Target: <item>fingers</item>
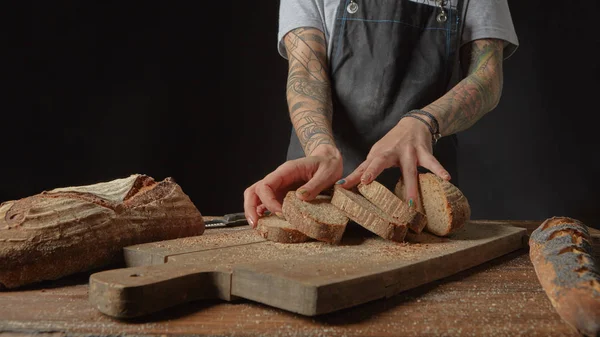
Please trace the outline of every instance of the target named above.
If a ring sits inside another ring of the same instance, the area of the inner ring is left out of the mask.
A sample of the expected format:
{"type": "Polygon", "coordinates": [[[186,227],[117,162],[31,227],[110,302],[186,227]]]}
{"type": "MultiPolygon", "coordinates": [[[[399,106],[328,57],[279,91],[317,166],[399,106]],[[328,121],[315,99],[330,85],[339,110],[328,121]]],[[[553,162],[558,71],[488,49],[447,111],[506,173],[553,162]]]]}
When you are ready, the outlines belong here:
{"type": "Polygon", "coordinates": [[[439,162],[430,152],[424,151],[418,151],[418,161],[420,165],[428,169],[433,173],[445,180],[448,181],[452,178],[450,175],[439,162]]]}
{"type": "MultiPolygon", "coordinates": [[[[244,211],[247,219],[251,226],[255,227],[259,217],[267,210],[281,216],[282,210],[281,200],[287,190],[298,185],[296,184],[312,179],[312,172],[318,171],[319,163],[315,160],[304,158],[302,159],[289,161],[283,164],[263,179],[250,187],[244,192],[244,211]]],[[[315,189],[322,189],[326,187],[321,181],[327,178],[319,177],[314,185],[309,185],[308,194],[314,193],[315,189]]],[[[325,170],[323,174],[329,174],[329,171],[325,170]]],[[[331,179],[336,179],[339,177],[335,177],[331,179]]]]}
{"type": "Polygon", "coordinates": [[[301,180],[308,181],[311,177],[311,172],[317,171],[318,162],[307,158],[301,158],[303,159],[291,160],[281,165],[274,171],[269,174],[263,179],[263,183],[269,185],[273,191],[277,191],[281,189],[286,188],[301,180]]]}
{"type": "Polygon", "coordinates": [[[255,228],[259,217],[257,210],[258,205],[261,203],[259,198],[255,191],[256,183],[248,188],[244,192],[244,208],[245,216],[247,220],[251,227],[255,228]]]}
{"type": "Polygon", "coordinates": [[[338,182],[338,183],[342,185],[342,187],[346,189],[350,189],[357,185],[360,181],[363,174],[369,165],[372,159],[368,159],[361,164],[349,175],[343,179],[338,182]]]}
{"type": "Polygon", "coordinates": [[[302,200],[308,201],[313,199],[326,188],[331,186],[335,181],[341,177],[341,169],[339,173],[335,171],[338,170],[338,167],[332,166],[320,166],[317,170],[312,178],[305,184],[302,187],[298,188],[296,193],[298,197],[302,200]]]}
{"type": "Polygon", "coordinates": [[[377,178],[382,171],[390,167],[395,164],[393,161],[392,156],[384,155],[374,158],[369,165],[361,177],[361,182],[364,184],[368,184],[377,178]]]}
{"type": "Polygon", "coordinates": [[[419,199],[418,182],[417,159],[415,148],[411,148],[402,152],[400,158],[400,166],[402,173],[402,179],[404,184],[405,192],[405,199],[411,208],[419,205],[420,201],[419,199]]]}
{"type": "Polygon", "coordinates": [[[256,211],[260,218],[261,217],[262,217],[269,214],[270,213],[264,204],[262,204],[257,207],[256,211]]]}

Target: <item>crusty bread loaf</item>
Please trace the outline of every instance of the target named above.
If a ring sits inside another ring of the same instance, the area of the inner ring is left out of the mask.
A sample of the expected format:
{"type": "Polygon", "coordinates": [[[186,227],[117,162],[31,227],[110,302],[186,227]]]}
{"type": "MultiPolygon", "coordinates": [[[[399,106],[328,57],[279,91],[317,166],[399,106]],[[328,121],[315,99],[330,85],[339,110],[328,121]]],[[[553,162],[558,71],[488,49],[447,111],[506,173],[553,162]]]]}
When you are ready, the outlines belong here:
{"type": "Polygon", "coordinates": [[[580,333],[586,336],[600,336],[600,271],[599,266],[592,253],[591,239],[586,226],[578,220],[567,217],[552,217],[544,221],[532,234],[529,239],[530,257],[539,281],[555,309],[562,319],[580,333]]]}
{"type": "Polygon", "coordinates": [[[331,203],[346,213],[348,217],[358,224],[383,238],[399,242],[403,241],[408,228],[406,224],[402,224],[378,208],[364,197],[358,193],[350,190],[345,189],[339,185],[334,186],[334,192],[331,203]]]}
{"type": "Polygon", "coordinates": [[[347,224],[349,220],[345,214],[330,203],[331,197],[323,195],[319,195],[313,200],[308,202],[298,199],[294,191],[289,191],[286,195],[283,201],[282,208],[284,218],[297,230],[314,239],[334,244],[338,244],[341,240],[347,224]]]}
{"type": "Polygon", "coordinates": [[[181,188],[170,178],[156,183],[151,177],[136,174],[126,178],[85,186],[59,188],[15,201],[3,202],[0,207],[0,284],[8,289],[46,280],[54,280],[70,274],[91,270],[118,262],[122,259],[122,248],[129,245],[203,234],[205,226],[201,214],[181,188]]]}
{"type": "MultiPolygon", "coordinates": [[[[471,210],[468,200],[462,192],[454,185],[448,181],[442,179],[431,173],[419,173],[419,189],[421,205],[417,205],[417,209],[421,209],[427,218],[427,223],[424,230],[438,236],[447,236],[461,229],[470,218],[471,214],[471,210]]],[[[399,197],[404,200],[403,186],[402,181],[399,181],[395,189],[395,194],[399,197]]]]}
{"type": "Polygon", "coordinates": [[[411,230],[416,233],[420,233],[426,225],[427,219],[424,214],[409,206],[386,187],[377,181],[372,181],[371,183],[367,184],[360,183],[357,187],[359,192],[368,200],[383,211],[394,218],[400,224],[406,225],[411,230]]]}
{"type": "Polygon", "coordinates": [[[276,242],[285,243],[298,243],[310,241],[312,239],[296,229],[286,220],[274,214],[262,217],[258,220],[256,229],[265,239],[276,242]]]}

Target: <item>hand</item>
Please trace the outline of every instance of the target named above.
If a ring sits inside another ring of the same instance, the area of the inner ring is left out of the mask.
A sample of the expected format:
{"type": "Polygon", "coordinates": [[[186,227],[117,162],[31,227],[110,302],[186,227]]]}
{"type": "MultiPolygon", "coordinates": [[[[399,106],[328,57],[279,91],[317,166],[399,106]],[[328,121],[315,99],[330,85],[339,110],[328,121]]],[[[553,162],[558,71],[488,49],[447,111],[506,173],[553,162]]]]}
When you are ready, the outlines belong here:
{"type": "Polygon", "coordinates": [[[264,178],[246,189],[244,193],[244,209],[246,218],[251,226],[255,227],[259,217],[267,210],[276,214],[281,214],[282,201],[288,191],[295,189],[298,197],[302,200],[308,201],[313,199],[326,188],[332,185],[341,178],[343,171],[342,157],[338,149],[328,144],[322,144],[313,150],[310,156],[286,162],[264,178]]]}
{"type": "Polygon", "coordinates": [[[410,206],[415,206],[420,203],[418,184],[418,172],[417,167],[421,166],[426,168],[443,179],[450,180],[450,175],[432,154],[432,141],[430,131],[424,123],[414,118],[402,118],[397,125],[372,147],[365,161],[354,170],[345,180],[341,187],[351,188],[361,182],[367,184],[376,179],[383,170],[395,166],[400,167],[405,188],[405,197],[410,206]]]}

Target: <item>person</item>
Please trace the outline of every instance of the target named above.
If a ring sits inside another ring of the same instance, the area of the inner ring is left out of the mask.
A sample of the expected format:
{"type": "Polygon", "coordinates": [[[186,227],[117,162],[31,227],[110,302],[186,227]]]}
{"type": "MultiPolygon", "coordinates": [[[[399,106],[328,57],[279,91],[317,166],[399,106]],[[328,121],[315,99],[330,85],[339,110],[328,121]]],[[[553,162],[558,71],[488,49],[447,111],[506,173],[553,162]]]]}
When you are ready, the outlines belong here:
{"type": "Polygon", "coordinates": [[[404,182],[404,197],[413,208],[419,201],[418,172],[429,171],[458,185],[456,151],[458,143],[456,134],[471,127],[481,118],[496,107],[501,97],[503,82],[503,61],[512,55],[519,46],[507,0],[281,0],[279,11],[278,51],[289,63],[286,94],[290,117],[293,127],[286,162],[244,191],[244,213],[253,228],[266,210],[281,215],[282,201],[287,192],[293,190],[300,199],[309,201],[336,183],[347,189],[376,179],[392,189],[399,178],[404,182]]]}

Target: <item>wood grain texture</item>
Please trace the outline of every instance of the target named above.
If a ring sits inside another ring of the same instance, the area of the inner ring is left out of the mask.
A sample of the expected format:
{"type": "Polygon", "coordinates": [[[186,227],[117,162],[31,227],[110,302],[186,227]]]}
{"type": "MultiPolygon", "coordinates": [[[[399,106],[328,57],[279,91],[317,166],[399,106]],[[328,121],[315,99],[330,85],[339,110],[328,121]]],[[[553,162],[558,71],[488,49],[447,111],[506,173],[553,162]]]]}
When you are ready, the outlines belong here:
{"type": "MultiPolygon", "coordinates": [[[[241,297],[309,316],[324,314],[385,297],[452,274],[523,247],[524,230],[510,226],[492,225],[478,225],[474,223],[467,225],[463,231],[450,238],[441,238],[422,232],[416,242],[399,244],[379,237],[359,226],[348,231],[339,246],[317,241],[290,245],[274,242],[253,240],[258,234],[252,230],[236,231],[237,237],[235,243],[228,241],[229,233],[215,234],[214,242],[222,242],[222,246],[190,252],[183,253],[176,251],[162,259],[168,265],[182,265],[182,272],[171,272],[157,268],[138,272],[139,268],[108,271],[93,274],[90,279],[90,300],[104,313],[117,317],[128,317],[164,309],[169,305],[181,303],[190,299],[188,288],[208,288],[220,292],[212,298],[241,297]],[[191,275],[189,266],[198,267],[198,274],[221,271],[223,283],[216,284],[202,275],[191,275]],[[162,299],[168,293],[169,302],[162,299]],[[144,293],[145,288],[153,290],[144,293]],[[161,293],[157,297],[151,293],[161,293]]],[[[135,253],[156,256],[155,249],[164,252],[164,247],[156,247],[157,243],[135,246],[135,253]]],[[[165,242],[162,246],[185,247],[179,241],[194,240],[187,238],[165,242]]]]}
{"type": "MultiPolygon", "coordinates": [[[[363,336],[372,337],[403,336],[578,336],[556,313],[538,281],[526,248],[440,280],[429,283],[389,298],[372,301],[355,307],[316,317],[306,317],[250,301],[226,302],[215,300],[193,302],[139,319],[129,320],[117,320],[99,313],[87,300],[89,273],[76,274],[59,280],[0,293],[0,333],[19,336],[64,336],[68,335],[121,336],[169,336],[182,335],[215,336],[363,336]]],[[[478,222],[510,224],[524,228],[530,233],[542,222],[537,220],[519,221],[478,220],[478,222]]],[[[590,230],[595,251],[600,249],[600,233],[596,230],[590,230]]]]}
{"type": "Polygon", "coordinates": [[[177,183],[169,178],[157,183],[150,177],[142,175],[132,175],[126,178],[85,186],[59,188],[16,201],[3,202],[0,207],[0,283],[9,289],[45,280],[51,280],[75,273],[98,268],[118,262],[122,259],[122,248],[134,244],[202,234],[205,228],[202,215],[177,183]]]}

